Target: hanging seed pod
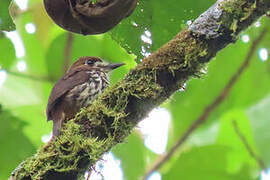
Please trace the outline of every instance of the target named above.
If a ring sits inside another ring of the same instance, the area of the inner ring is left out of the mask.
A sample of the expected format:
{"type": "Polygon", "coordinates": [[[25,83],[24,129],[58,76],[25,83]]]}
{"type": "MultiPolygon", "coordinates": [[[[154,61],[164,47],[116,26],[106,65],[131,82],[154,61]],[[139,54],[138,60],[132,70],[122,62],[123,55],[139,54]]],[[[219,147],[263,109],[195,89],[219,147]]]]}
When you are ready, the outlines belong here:
{"type": "Polygon", "coordinates": [[[127,17],[132,13],[136,6],[138,0],[99,0],[93,4],[92,0],[44,0],[45,8],[48,14],[53,20],[55,23],[64,29],[72,32],[81,34],[86,35],[103,33],[108,31],[118,24],[121,20],[127,17]]]}

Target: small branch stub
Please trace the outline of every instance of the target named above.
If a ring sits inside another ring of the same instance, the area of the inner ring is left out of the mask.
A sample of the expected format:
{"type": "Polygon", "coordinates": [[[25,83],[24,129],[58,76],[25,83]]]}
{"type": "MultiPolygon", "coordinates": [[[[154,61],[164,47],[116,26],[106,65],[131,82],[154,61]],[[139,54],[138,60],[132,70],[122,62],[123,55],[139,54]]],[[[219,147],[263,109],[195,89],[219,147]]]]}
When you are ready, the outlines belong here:
{"type": "Polygon", "coordinates": [[[57,25],[68,31],[85,35],[98,34],[103,33],[108,31],[118,24],[121,20],[127,17],[132,13],[136,6],[138,0],[99,0],[93,4],[92,0],[44,0],[44,5],[46,10],[48,14],[57,25]]]}

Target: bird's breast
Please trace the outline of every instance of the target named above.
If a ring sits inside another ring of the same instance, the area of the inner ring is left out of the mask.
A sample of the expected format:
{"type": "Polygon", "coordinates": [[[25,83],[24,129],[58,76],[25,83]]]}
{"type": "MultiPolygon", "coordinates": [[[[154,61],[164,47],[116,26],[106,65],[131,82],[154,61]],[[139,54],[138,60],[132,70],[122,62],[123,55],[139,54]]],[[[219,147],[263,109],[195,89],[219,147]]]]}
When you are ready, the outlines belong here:
{"type": "Polygon", "coordinates": [[[89,80],[84,83],[76,86],[68,92],[68,93],[65,98],[66,101],[73,105],[79,106],[79,108],[89,106],[93,101],[95,99],[100,95],[109,84],[107,76],[104,72],[100,72],[98,71],[96,72],[90,71],[85,72],[89,74],[89,80]]]}

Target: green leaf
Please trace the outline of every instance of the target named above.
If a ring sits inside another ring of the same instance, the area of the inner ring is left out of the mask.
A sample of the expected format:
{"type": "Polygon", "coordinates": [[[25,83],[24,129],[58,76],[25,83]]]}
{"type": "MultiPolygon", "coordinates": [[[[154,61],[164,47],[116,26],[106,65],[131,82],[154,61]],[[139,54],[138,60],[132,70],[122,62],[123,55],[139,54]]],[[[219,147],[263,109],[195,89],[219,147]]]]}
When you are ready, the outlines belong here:
{"type": "Polygon", "coordinates": [[[26,136],[30,139],[33,144],[37,147],[44,144],[42,141],[42,136],[45,135],[50,135],[52,128],[52,122],[47,122],[45,111],[45,108],[46,110],[45,104],[40,104],[38,105],[22,106],[12,109],[12,112],[22,119],[22,120],[28,124],[28,125],[24,127],[23,131],[26,136]]]}
{"type": "Polygon", "coordinates": [[[121,159],[121,167],[123,168],[124,174],[124,179],[131,180],[138,179],[143,173],[145,169],[145,164],[146,159],[145,154],[145,148],[142,139],[139,137],[134,133],[127,138],[127,139],[126,143],[122,144],[120,144],[113,149],[113,154],[114,152],[115,156],[121,159]]]}
{"type": "Polygon", "coordinates": [[[48,74],[50,78],[51,79],[56,81],[57,80],[63,75],[63,57],[64,45],[66,41],[67,35],[68,34],[62,34],[58,36],[52,41],[52,42],[49,47],[46,54],[46,65],[48,74]]]}
{"type": "Polygon", "coordinates": [[[45,134],[50,134],[51,130],[52,123],[46,123],[46,116],[45,112],[48,95],[46,96],[43,95],[43,90],[47,89],[46,92],[50,89],[48,83],[33,81],[25,78],[21,78],[16,76],[8,75],[6,82],[0,87],[0,102],[5,106],[3,107],[9,108],[10,112],[17,116],[27,124],[23,129],[24,134],[28,137],[35,146],[38,146],[42,144],[41,137],[45,134]]]}
{"type": "MultiPolygon", "coordinates": [[[[112,81],[114,82],[118,79],[126,74],[130,68],[135,66],[135,63],[133,61],[134,56],[128,54],[116,43],[108,36],[98,35],[100,36],[83,36],[74,34],[73,36],[71,58],[72,63],[80,57],[85,56],[97,56],[109,62],[122,62],[126,63],[126,65],[114,71],[113,74],[117,73],[118,74],[113,76],[112,81]]],[[[64,74],[63,69],[64,59],[63,52],[66,44],[67,38],[67,32],[56,37],[49,47],[49,48],[46,54],[48,72],[51,79],[56,80],[60,78],[64,74]]]]}
{"type": "Polygon", "coordinates": [[[189,1],[169,0],[165,1],[149,0],[140,0],[137,7],[133,13],[130,17],[124,20],[116,27],[110,32],[111,36],[115,40],[123,47],[129,52],[134,53],[138,58],[137,62],[143,58],[142,47],[146,52],[150,53],[156,50],[175,36],[182,28],[186,26],[185,21],[192,20],[205,10],[216,1],[210,0],[211,1],[197,0],[195,4],[193,1],[189,1]],[[152,39],[152,44],[146,43],[141,39],[141,35],[150,36],[145,31],[149,31],[151,34],[150,39],[152,39]]]}
{"type": "Polygon", "coordinates": [[[12,31],[16,29],[14,28],[16,28],[14,23],[11,17],[10,18],[9,10],[10,2],[11,4],[12,0],[1,0],[0,3],[0,31],[12,31]]]}
{"type": "Polygon", "coordinates": [[[30,13],[23,13],[21,16],[17,17],[16,21],[18,25],[17,30],[23,42],[24,47],[25,51],[25,56],[21,58],[26,62],[27,66],[27,70],[26,73],[32,75],[36,77],[45,77],[47,76],[47,72],[45,68],[45,62],[44,53],[45,49],[42,43],[38,38],[36,33],[31,34],[27,32],[25,26],[29,23],[33,23],[33,18],[30,13]]]}
{"type": "MultiPolygon", "coordinates": [[[[35,3],[29,7],[28,13],[29,12],[31,12],[32,16],[33,23],[35,24],[36,28],[36,38],[41,41],[42,46],[47,47],[50,43],[52,39],[57,33],[53,32],[53,27],[57,27],[55,26],[53,26],[53,21],[50,19],[49,19],[44,7],[43,2],[44,1],[39,1],[39,3],[35,3]]],[[[62,32],[59,27],[58,32],[62,32]]]]}
{"type": "Polygon", "coordinates": [[[241,134],[242,137],[243,135],[245,139],[251,149],[256,153],[256,149],[253,136],[251,129],[250,123],[244,111],[235,109],[228,112],[223,115],[221,119],[220,129],[217,141],[217,144],[224,145],[231,148],[230,149],[230,150],[226,155],[227,160],[228,164],[226,169],[231,172],[236,172],[244,166],[247,166],[252,167],[255,169],[260,169],[260,167],[258,167],[257,163],[254,158],[252,158],[244,144],[243,140],[241,140],[241,138],[237,132],[238,130],[241,134]],[[236,128],[233,122],[235,122],[237,127],[237,131],[235,128],[236,128]]]}
{"type": "Polygon", "coordinates": [[[212,0],[204,1],[206,0],[196,0],[196,4],[194,1],[185,1],[173,0],[161,1],[151,0],[152,4],[152,31],[152,35],[153,45],[152,50],[156,50],[162,46],[162,45],[170,40],[179,32],[185,27],[188,20],[193,20],[210,7],[216,1],[212,0]]]}
{"type": "Polygon", "coordinates": [[[268,95],[268,97],[264,99],[252,107],[247,110],[247,115],[250,120],[251,128],[254,135],[254,138],[257,149],[259,152],[259,156],[265,163],[268,167],[270,164],[270,145],[269,141],[270,137],[270,133],[269,129],[270,125],[270,114],[269,110],[270,106],[270,98],[268,95]]]}
{"type": "Polygon", "coordinates": [[[36,94],[37,89],[33,88],[38,84],[35,84],[35,82],[30,81],[27,79],[14,76],[8,74],[7,78],[5,82],[0,88],[0,101],[5,107],[10,108],[27,105],[36,104],[40,104],[41,100],[37,93],[36,94]]]}
{"type": "MultiPolygon", "coordinates": [[[[110,32],[110,34],[114,40],[120,44],[123,48],[125,48],[127,52],[132,53],[136,55],[138,59],[142,59],[143,57],[141,53],[141,47],[145,45],[145,44],[141,39],[141,35],[147,30],[151,31],[152,21],[151,22],[152,10],[152,2],[150,1],[141,0],[138,6],[130,17],[124,20],[110,32]]],[[[150,47],[144,47],[149,51],[150,47]]]]}
{"type": "Polygon", "coordinates": [[[1,146],[0,151],[1,156],[0,157],[0,179],[8,179],[8,177],[10,177],[12,171],[26,158],[35,152],[35,147],[29,139],[24,133],[23,130],[28,124],[23,121],[8,110],[3,110],[5,111],[0,112],[0,142],[1,146]]]}
{"type": "Polygon", "coordinates": [[[16,59],[15,49],[12,43],[5,35],[0,32],[0,47],[1,51],[0,56],[0,70],[1,68],[5,69],[9,69],[10,67],[16,59]]]}
{"type": "Polygon", "coordinates": [[[130,69],[135,67],[136,65],[135,60],[134,62],[135,57],[133,54],[129,54],[118,44],[113,40],[112,40],[110,36],[106,35],[104,35],[104,37],[102,47],[102,57],[107,61],[117,63],[121,62],[126,64],[120,68],[118,68],[114,70],[110,73],[110,84],[114,84],[126,75],[130,69]]]}
{"type": "Polygon", "coordinates": [[[226,156],[230,149],[229,147],[218,145],[211,146],[205,146],[193,148],[189,151],[183,152],[180,156],[177,161],[176,161],[171,165],[171,169],[169,171],[162,173],[162,179],[165,180],[179,179],[192,180],[196,180],[200,179],[205,180],[247,180],[252,179],[248,173],[246,172],[246,168],[241,169],[241,171],[234,173],[230,173],[226,171],[227,163],[226,156]]]}

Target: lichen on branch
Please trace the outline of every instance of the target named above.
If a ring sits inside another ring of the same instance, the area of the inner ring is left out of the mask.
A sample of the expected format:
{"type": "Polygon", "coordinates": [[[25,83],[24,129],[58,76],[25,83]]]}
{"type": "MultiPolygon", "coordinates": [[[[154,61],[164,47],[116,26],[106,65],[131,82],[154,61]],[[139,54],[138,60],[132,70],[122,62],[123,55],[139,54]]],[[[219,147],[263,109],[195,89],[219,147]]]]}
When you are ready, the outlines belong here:
{"type": "Polygon", "coordinates": [[[73,120],[68,121],[62,129],[58,138],[38,150],[37,154],[25,160],[23,164],[15,171],[13,179],[75,179],[83,175],[86,170],[100,159],[104,153],[108,152],[112,147],[119,143],[123,142],[140,120],[144,118],[152,109],[158,106],[172,95],[174,92],[183,87],[184,83],[192,77],[200,77],[202,74],[202,70],[210,60],[220,50],[236,40],[238,34],[245,29],[268,11],[270,10],[270,0],[219,0],[216,4],[211,7],[196,20],[193,23],[190,27],[185,29],[174,37],[171,41],[164,45],[150,56],[144,59],[142,63],[128,73],[125,78],[112,87],[106,89],[104,93],[89,107],[80,111],[73,120]]]}

